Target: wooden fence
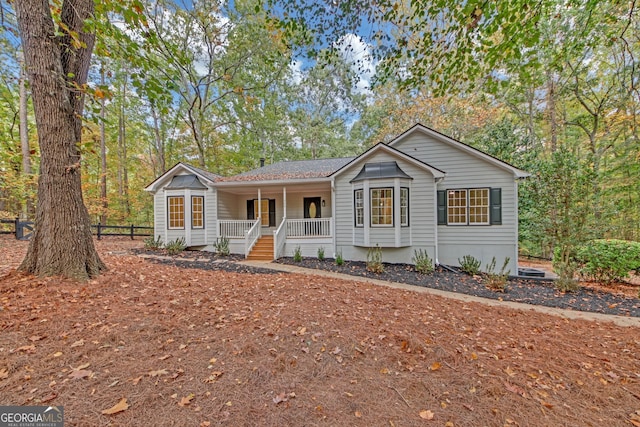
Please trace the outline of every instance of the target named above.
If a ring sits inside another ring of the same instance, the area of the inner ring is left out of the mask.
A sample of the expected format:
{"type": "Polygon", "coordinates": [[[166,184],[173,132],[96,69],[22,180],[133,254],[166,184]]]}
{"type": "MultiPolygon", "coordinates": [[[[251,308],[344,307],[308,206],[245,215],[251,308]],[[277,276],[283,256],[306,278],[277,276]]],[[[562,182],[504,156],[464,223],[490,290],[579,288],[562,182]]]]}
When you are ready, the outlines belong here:
{"type": "MultiPolygon", "coordinates": [[[[151,236],[154,227],[130,225],[125,226],[113,225],[103,225],[99,223],[95,225],[91,225],[94,235],[96,235],[99,241],[104,236],[129,236],[132,240],[136,237],[141,236],[151,236]]],[[[17,240],[28,240],[31,236],[34,226],[32,221],[22,221],[18,218],[13,219],[0,219],[0,224],[9,224],[13,225],[13,230],[6,230],[0,229],[0,234],[14,234],[17,240]]]]}

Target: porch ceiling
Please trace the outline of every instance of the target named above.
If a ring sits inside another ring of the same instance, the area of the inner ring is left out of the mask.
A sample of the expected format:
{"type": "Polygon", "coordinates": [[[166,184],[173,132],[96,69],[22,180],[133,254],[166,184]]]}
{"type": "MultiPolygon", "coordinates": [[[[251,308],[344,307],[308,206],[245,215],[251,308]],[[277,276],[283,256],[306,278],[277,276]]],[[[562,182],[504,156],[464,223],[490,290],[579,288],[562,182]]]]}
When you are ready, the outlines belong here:
{"type": "Polygon", "coordinates": [[[219,192],[229,193],[237,195],[256,195],[259,188],[263,194],[272,193],[282,193],[285,187],[287,194],[294,193],[307,193],[321,191],[328,191],[330,188],[330,184],[329,180],[324,182],[316,182],[289,184],[261,184],[255,183],[251,186],[244,185],[235,187],[229,186],[221,187],[217,188],[219,192]]]}

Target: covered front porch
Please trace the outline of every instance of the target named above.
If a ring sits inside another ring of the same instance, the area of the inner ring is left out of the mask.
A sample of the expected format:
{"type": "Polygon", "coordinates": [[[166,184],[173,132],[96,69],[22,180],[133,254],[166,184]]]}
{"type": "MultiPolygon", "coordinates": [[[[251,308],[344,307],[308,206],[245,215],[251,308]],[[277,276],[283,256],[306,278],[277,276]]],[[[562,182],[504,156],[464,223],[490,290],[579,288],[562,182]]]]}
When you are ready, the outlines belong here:
{"type": "Polygon", "coordinates": [[[236,183],[218,188],[218,211],[216,227],[216,236],[228,238],[231,252],[242,254],[249,258],[258,259],[275,259],[292,254],[299,247],[304,256],[316,256],[318,248],[322,247],[328,253],[332,252],[334,243],[333,200],[330,181],[311,182],[305,179],[305,183],[281,185],[273,184],[256,186],[256,183],[236,183]]]}

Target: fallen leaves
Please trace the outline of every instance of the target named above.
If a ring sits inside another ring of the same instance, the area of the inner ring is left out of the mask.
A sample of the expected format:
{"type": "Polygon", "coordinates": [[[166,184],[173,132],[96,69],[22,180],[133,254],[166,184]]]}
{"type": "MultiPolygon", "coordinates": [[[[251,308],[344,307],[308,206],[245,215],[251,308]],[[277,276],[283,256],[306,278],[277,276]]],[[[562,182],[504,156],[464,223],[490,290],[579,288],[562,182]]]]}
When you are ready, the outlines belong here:
{"type": "Polygon", "coordinates": [[[419,412],[420,419],[421,418],[427,420],[433,420],[433,419],[435,415],[431,410],[423,410],[419,412]]]}
{"type": "Polygon", "coordinates": [[[8,378],[8,369],[6,368],[1,368],[0,371],[0,380],[2,380],[8,378]]]}
{"type": "Polygon", "coordinates": [[[128,403],[126,398],[122,398],[119,402],[110,408],[100,411],[104,415],[112,415],[127,410],[129,407],[128,403]]]}
{"type": "Polygon", "coordinates": [[[165,369],[159,369],[161,370],[151,371],[147,374],[151,377],[157,377],[163,375],[167,375],[168,373],[169,372],[165,369]]]}
{"type": "Polygon", "coordinates": [[[273,402],[277,405],[288,400],[296,397],[296,396],[295,392],[291,392],[289,393],[281,392],[281,393],[277,395],[273,398],[273,402]]]}
{"type": "Polygon", "coordinates": [[[196,396],[192,393],[190,393],[190,394],[186,396],[181,398],[181,399],[178,403],[178,405],[182,407],[187,406],[188,406],[195,397],[196,396]]]}

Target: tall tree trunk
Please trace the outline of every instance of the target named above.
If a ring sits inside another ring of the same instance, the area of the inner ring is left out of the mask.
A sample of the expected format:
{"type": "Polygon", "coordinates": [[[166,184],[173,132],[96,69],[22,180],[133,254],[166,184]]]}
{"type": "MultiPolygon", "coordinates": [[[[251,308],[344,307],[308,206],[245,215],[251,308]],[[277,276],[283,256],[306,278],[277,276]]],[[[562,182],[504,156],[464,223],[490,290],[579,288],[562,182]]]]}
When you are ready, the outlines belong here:
{"type": "Polygon", "coordinates": [[[557,149],[558,133],[558,125],[556,113],[556,87],[553,74],[551,71],[547,71],[547,104],[546,106],[550,128],[550,152],[555,153],[557,149]]]}
{"type": "MultiPolygon", "coordinates": [[[[22,169],[23,173],[28,180],[28,186],[31,186],[30,176],[32,173],[29,142],[28,127],[28,99],[26,87],[26,75],[24,61],[24,55],[19,51],[18,56],[20,72],[19,81],[19,131],[21,144],[22,160],[22,169]]],[[[25,218],[31,217],[33,213],[33,202],[30,198],[30,190],[24,200],[24,214],[25,218]]]]}
{"type": "Polygon", "coordinates": [[[152,103],[151,108],[151,112],[153,120],[153,132],[155,144],[155,150],[157,154],[157,163],[156,176],[163,174],[166,170],[165,148],[165,144],[161,136],[160,131],[160,122],[159,118],[158,113],[154,105],[152,103]]]}
{"type": "Polygon", "coordinates": [[[38,275],[60,275],[83,280],[97,275],[106,268],[96,252],[92,237],[89,216],[83,201],[81,185],[79,141],[81,134],[81,117],[83,110],[83,97],[73,87],[81,87],[86,82],[95,36],[83,32],[84,21],[93,15],[94,5],[93,0],[64,0],[60,19],[70,32],[77,32],[80,43],[74,43],[68,34],[57,36],[48,0],[16,0],[14,4],[18,22],[28,75],[30,79],[41,157],[34,233],[25,258],[19,269],[38,275]]]}
{"type": "MultiPolygon", "coordinates": [[[[106,141],[105,122],[106,118],[105,97],[101,97],[100,124],[100,158],[101,162],[100,173],[100,192],[102,211],[100,217],[100,223],[104,225],[107,224],[108,201],[107,196],[107,169],[106,146],[106,141]]],[[[101,65],[100,74],[101,72],[101,84],[105,86],[105,74],[104,65],[101,65]]]]}
{"type": "Polygon", "coordinates": [[[118,141],[120,158],[121,178],[121,195],[127,217],[129,217],[131,212],[130,208],[128,176],[128,170],[126,136],[125,104],[127,84],[127,75],[125,71],[124,81],[122,88],[122,94],[119,112],[119,124],[118,141]]]}

